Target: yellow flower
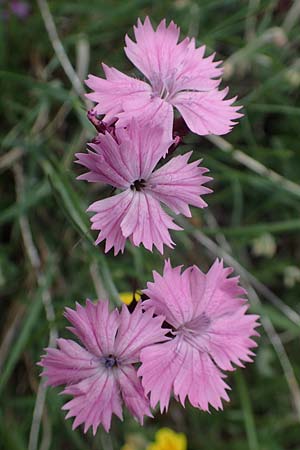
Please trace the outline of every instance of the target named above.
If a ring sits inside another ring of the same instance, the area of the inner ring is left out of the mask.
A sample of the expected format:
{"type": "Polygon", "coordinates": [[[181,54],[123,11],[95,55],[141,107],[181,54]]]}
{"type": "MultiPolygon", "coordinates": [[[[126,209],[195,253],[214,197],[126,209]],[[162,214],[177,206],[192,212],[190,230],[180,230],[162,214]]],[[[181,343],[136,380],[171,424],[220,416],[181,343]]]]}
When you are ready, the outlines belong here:
{"type": "MultiPolygon", "coordinates": [[[[141,297],[141,294],[137,292],[133,293],[134,292],[121,292],[123,293],[119,293],[119,298],[120,296],[121,301],[127,305],[129,305],[133,300],[134,297],[136,301],[139,301],[141,297]]],[[[126,448],[125,450],[127,450],[126,448]]]]}
{"type": "Polygon", "coordinates": [[[146,450],[187,450],[187,441],[186,436],[182,433],[177,433],[170,429],[166,428],[161,428],[155,435],[155,442],[149,445],[146,450]]]}

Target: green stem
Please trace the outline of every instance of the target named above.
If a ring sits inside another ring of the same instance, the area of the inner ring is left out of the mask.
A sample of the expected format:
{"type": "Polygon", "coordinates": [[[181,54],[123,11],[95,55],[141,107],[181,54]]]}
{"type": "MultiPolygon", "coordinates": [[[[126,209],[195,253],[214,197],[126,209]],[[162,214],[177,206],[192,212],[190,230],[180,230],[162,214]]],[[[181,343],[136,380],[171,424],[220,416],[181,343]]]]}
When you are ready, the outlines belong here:
{"type": "Polygon", "coordinates": [[[252,407],[251,401],[248,390],[246,382],[244,377],[239,371],[235,373],[235,377],[238,390],[240,396],[241,404],[243,411],[244,420],[247,437],[248,442],[249,450],[259,450],[259,446],[258,442],[256,429],[252,407]]]}

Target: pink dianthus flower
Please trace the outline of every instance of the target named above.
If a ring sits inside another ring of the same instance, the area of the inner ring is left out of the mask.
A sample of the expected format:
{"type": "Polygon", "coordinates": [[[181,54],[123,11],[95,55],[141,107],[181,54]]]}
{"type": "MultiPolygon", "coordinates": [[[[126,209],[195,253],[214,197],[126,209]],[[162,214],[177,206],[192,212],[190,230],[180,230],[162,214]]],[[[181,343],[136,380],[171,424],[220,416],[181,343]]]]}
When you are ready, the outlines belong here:
{"type": "Polygon", "coordinates": [[[188,162],[192,152],[174,157],[164,165],[154,170],[159,161],[167,152],[173,141],[165,140],[161,128],[142,127],[134,118],[126,129],[119,128],[115,130],[116,139],[108,132],[98,135],[97,142],[89,144],[90,152],[76,154],[78,163],[90,170],[78,178],[92,182],[105,182],[122,191],[116,195],[93,203],[87,210],[97,213],[91,218],[92,224],[92,229],[100,230],[96,245],[106,239],[105,252],[109,251],[113,246],[115,256],[121,249],[123,253],[127,237],[136,247],[142,243],[149,251],[155,245],[159,251],[163,254],[163,243],[172,248],[174,244],[171,239],[168,229],[177,230],[181,229],[163,209],[160,202],[166,205],[176,214],[182,214],[191,218],[190,205],[202,208],[208,205],[200,196],[212,192],[209,188],[202,185],[212,179],[204,175],[209,170],[199,166],[202,161],[188,162]]]}
{"type": "Polygon", "coordinates": [[[142,350],[141,355],[142,364],[138,371],[147,395],[150,391],[150,403],[153,408],[159,401],[161,412],[168,408],[170,397],[173,392],[183,405],[187,396],[192,405],[206,411],[212,406],[216,409],[222,409],[222,399],[229,400],[226,390],[231,388],[224,382],[224,370],[235,370],[233,365],[243,367],[243,362],[251,362],[254,354],[250,349],[257,346],[256,342],[250,337],[259,335],[256,331],[258,316],[246,313],[249,306],[242,296],[246,293],[238,284],[238,277],[227,278],[232,272],[232,268],[224,268],[222,263],[217,259],[206,275],[195,266],[188,268],[181,274],[181,267],[172,268],[168,260],[165,264],[163,277],[154,271],[154,282],[147,283],[147,289],[142,292],[150,298],[143,303],[145,308],[154,308],[155,314],[162,314],[169,325],[173,339],[167,342],[150,346],[142,350]]]}
{"type": "Polygon", "coordinates": [[[131,315],[126,306],[122,306],[121,313],[116,309],[110,313],[107,301],[99,301],[95,304],[87,300],[85,308],[77,303],[75,311],[67,307],[65,316],[73,326],[69,328],[80,340],[83,346],[70,339],[57,339],[58,349],[49,348],[39,364],[43,367],[42,375],[47,377],[47,385],[56,386],[66,384],[63,394],[69,394],[74,397],[64,405],[63,409],[69,411],[66,418],[75,417],[73,429],[84,423],[84,433],[92,426],[94,435],[98,427],[101,423],[107,432],[110,428],[112,414],[117,415],[122,421],[122,400],[134,417],[142,424],[144,415],[152,417],[149,407],[149,401],[144,392],[134,364],[139,362],[140,351],[144,346],[165,340],[164,331],[161,327],[163,318],[157,316],[153,318],[153,311],[143,312],[139,303],[131,315]]]}
{"type": "Polygon", "coordinates": [[[95,92],[87,94],[88,98],[97,103],[94,110],[99,114],[105,114],[105,121],[109,122],[118,117],[117,126],[126,126],[131,117],[135,117],[146,122],[163,123],[168,137],[172,137],[174,107],[179,111],[191,131],[199,135],[206,135],[211,134],[220,135],[228,133],[236,123],[235,120],[243,115],[237,112],[241,107],[232,105],[237,98],[225,99],[229,89],[218,90],[222,70],[218,67],[221,62],[214,62],[214,55],[204,58],[205,46],[196,48],[195,39],[186,37],[183,41],[178,43],[180,29],[172,22],[166,27],[166,21],[162,19],[155,32],[147,16],[143,24],[139,19],[134,31],[136,43],[126,36],[126,42],[125,53],[130,60],[144,75],[148,79],[149,83],[128,76],[114,68],[103,65],[106,80],[90,74],[86,82],[87,86],[95,92]]]}

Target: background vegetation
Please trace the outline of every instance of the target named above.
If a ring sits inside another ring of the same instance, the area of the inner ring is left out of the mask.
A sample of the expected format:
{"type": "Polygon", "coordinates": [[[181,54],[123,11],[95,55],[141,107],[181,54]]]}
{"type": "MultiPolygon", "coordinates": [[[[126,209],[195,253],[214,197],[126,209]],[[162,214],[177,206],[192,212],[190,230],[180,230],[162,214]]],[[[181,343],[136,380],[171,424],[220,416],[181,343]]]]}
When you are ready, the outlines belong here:
{"type": "Polygon", "coordinates": [[[190,450],[283,450],[300,448],[300,371],[299,348],[300,324],[300,218],[299,88],[300,84],[300,2],[285,0],[159,0],[54,0],[49,2],[50,12],[45,0],[29,3],[30,13],[22,18],[10,12],[10,1],[3,1],[0,20],[1,138],[0,170],[1,174],[0,201],[0,311],[1,334],[0,359],[0,447],[7,450],[93,449],[118,450],[129,433],[138,433],[151,442],[157,429],[164,425],[187,434],[190,450]],[[131,74],[133,69],[122,50],[124,36],[136,21],[148,13],[156,24],[163,16],[179,24],[183,35],[192,35],[225,62],[225,82],[245,106],[243,119],[230,135],[220,138],[187,137],[181,152],[193,147],[196,158],[203,157],[215,180],[207,211],[194,210],[191,222],[183,221],[187,231],[172,233],[177,245],[175,251],[166,253],[175,264],[198,264],[205,271],[216,256],[223,256],[227,265],[233,265],[249,292],[252,309],[262,315],[261,336],[255,364],[228,377],[232,388],[230,403],[225,405],[224,412],[204,413],[187,406],[185,410],[174,402],[166,416],[158,414],[142,428],[127,415],[123,424],[115,420],[109,437],[100,430],[94,438],[81,430],[71,431],[71,420],[65,421],[61,408],[63,401],[55,389],[45,391],[39,380],[39,369],[36,364],[45,346],[53,343],[57,334],[67,336],[63,309],[77,301],[109,295],[112,301],[118,303],[118,292],[144,287],[154,268],[161,270],[163,260],[159,254],[128,246],[124,255],[114,259],[111,253],[104,257],[103,247],[95,248],[85,209],[91,201],[108,192],[107,188],[74,181],[81,170],[73,164],[74,153],[82,150],[94,131],[87,120],[81,81],[90,72],[101,75],[99,63],[103,61],[131,74]]]}

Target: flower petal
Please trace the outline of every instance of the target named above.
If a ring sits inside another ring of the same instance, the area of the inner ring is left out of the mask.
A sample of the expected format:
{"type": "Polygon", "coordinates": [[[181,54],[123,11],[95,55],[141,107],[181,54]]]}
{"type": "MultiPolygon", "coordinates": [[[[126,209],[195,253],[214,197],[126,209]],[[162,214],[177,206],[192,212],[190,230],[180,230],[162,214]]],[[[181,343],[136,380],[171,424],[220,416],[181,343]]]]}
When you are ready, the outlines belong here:
{"type": "Polygon", "coordinates": [[[128,76],[114,68],[109,67],[103,64],[103,68],[106,78],[107,79],[103,79],[90,74],[88,78],[85,82],[88,87],[94,91],[85,96],[98,104],[94,108],[98,114],[106,114],[104,120],[108,122],[118,115],[117,114],[123,110],[122,104],[128,97],[134,97],[137,101],[145,96],[148,97],[151,90],[150,86],[146,83],[140,80],[128,76]]]}
{"type": "Polygon", "coordinates": [[[174,224],[172,219],[164,212],[157,200],[153,198],[150,192],[145,189],[145,190],[138,192],[134,192],[131,203],[121,223],[122,234],[126,237],[130,237],[134,245],[138,246],[142,243],[146,249],[152,251],[153,244],[162,254],[163,252],[163,243],[173,249],[174,244],[167,229],[180,230],[181,228],[174,224]]]}
{"type": "Polygon", "coordinates": [[[87,299],[85,307],[77,303],[76,306],[76,311],[70,308],[66,308],[65,316],[73,326],[69,328],[81,341],[91,353],[99,357],[103,355],[107,355],[114,352],[114,343],[119,324],[119,315],[116,309],[110,313],[108,301],[104,301],[100,300],[94,303],[87,299]]]}
{"type": "Polygon", "coordinates": [[[127,366],[123,367],[119,370],[118,379],[120,386],[123,400],[126,406],[133,416],[137,418],[141,425],[143,425],[144,416],[153,417],[150,410],[149,405],[149,401],[144,392],[140,379],[138,378],[136,370],[133,367],[127,366]]]}
{"type": "Polygon", "coordinates": [[[102,370],[92,377],[85,379],[78,383],[67,387],[62,393],[72,395],[75,397],[66,403],[62,409],[69,411],[66,418],[75,417],[73,425],[73,429],[77,428],[80,424],[84,424],[84,432],[86,433],[89,428],[93,427],[93,434],[95,435],[99,425],[102,424],[107,433],[110,428],[112,415],[115,414],[122,420],[122,410],[121,399],[119,389],[119,385],[113,371],[102,370]]]}
{"type": "Polygon", "coordinates": [[[131,183],[137,180],[147,180],[160,159],[165,156],[173,142],[173,140],[167,140],[164,135],[163,124],[154,127],[132,118],[128,123],[127,128],[116,128],[116,135],[119,142],[119,150],[120,156],[116,155],[119,166],[125,164],[130,172],[130,177],[131,183]]]}
{"type": "Polygon", "coordinates": [[[124,112],[118,114],[118,120],[115,127],[127,127],[131,120],[134,118],[139,121],[140,127],[147,128],[151,123],[151,128],[160,127],[163,132],[162,140],[169,142],[173,140],[172,132],[173,128],[173,109],[172,105],[159,97],[149,96],[148,98],[144,97],[139,100],[132,98],[128,98],[123,103],[124,112]]]}
{"type": "Polygon", "coordinates": [[[61,339],[57,339],[57,344],[59,348],[47,348],[47,353],[43,356],[39,365],[43,367],[42,375],[47,377],[46,385],[57,386],[63,384],[72,384],[94,375],[99,369],[99,362],[95,356],[75,342],[71,340],[61,339]]]}
{"type": "Polygon", "coordinates": [[[97,144],[93,143],[88,144],[91,150],[87,154],[83,153],[76,153],[77,158],[76,162],[89,169],[89,172],[78,177],[78,179],[85,180],[92,182],[102,182],[107,183],[117,188],[126,188],[130,186],[132,179],[132,169],[127,155],[121,150],[123,150],[110,133],[106,132],[105,134],[99,134],[97,138],[97,144]]]}
{"type": "Polygon", "coordinates": [[[214,364],[207,353],[200,352],[179,336],[174,339],[166,343],[154,345],[143,349],[141,353],[141,358],[142,364],[138,371],[138,375],[142,377],[142,383],[146,393],[150,393],[150,404],[154,408],[159,401],[161,413],[167,409],[172,392],[179,398],[183,406],[187,397],[192,405],[205,411],[209,411],[209,404],[216,409],[222,409],[222,399],[229,401],[226,389],[230,389],[223,380],[225,376],[214,364]]]}
{"type": "Polygon", "coordinates": [[[142,291],[150,298],[143,303],[146,308],[152,308],[153,307],[156,313],[165,316],[167,322],[175,328],[179,327],[186,322],[189,322],[194,317],[194,306],[190,291],[189,278],[186,274],[186,270],[181,276],[181,266],[172,269],[169,259],[165,263],[163,276],[154,271],[153,274],[154,282],[147,282],[147,289],[142,291]]]}
{"type": "Polygon", "coordinates": [[[176,338],[162,344],[153,345],[145,348],[141,351],[141,360],[142,364],[138,370],[138,376],[142,376],[142,383],[146,394],[150,394],[150,403],[152,408],[155,408],[159,402],[161,414],[165,410],[167,411],[172,393],[173,385],[176,375],[180,368],[181,360],[177,357],[176,350],[178,339],[176,338]]]}
{"type": "Polygon", "coordinates": [[[204,45],[198,48],[195,45],[195,39],[187,38],[177,46],[176,62],[177,66],[174,88],[176,92],[189,90],[204,91],[210,90],[217,87],[221,81],[218,78],[222,75],[223,70],[219,67],[222,61],[214,61],[215,53],[207,57],[204,57],[205,49],[204,45]]]}
{"type": "Polygon", "coordinates": [[[199,196],[213,192],[208,188],[202,185],[211,180],[212,178],[203,175],[209,170],[198,165],[202,162],[200,160],[187,164],[192,152],[186,154],[174,157],[166,164],[152,174],[147,185],[151,185],[151,191],[157,199],[165,204],[177,214],[181,213],[188,217],[192,216],[188,205],[196,206],[202,208],[207,206],[206,202],[199,196]]]}
{"type": "Polygon", "coordinates": [[[214,89],[207,92],[199,92],[193,91],[179,92],[176,96],[172,98],[172,103],[180,112],[187,125],[191,130],[193,132],[200,135],[206,135],[210,134],[221,135],[228,133],[236,123],[234,120],[242,116],[243,115],[237,112],[242,106],[232,106],[236,98],[224,100],[224,99],[227,94],[228,88],[221,91],[214,89]]]}
{"type": "Polygon", "coordinates": [[[129,188],[125,191],[112,197],[94,202],[88,209],[88,211],[92,211],[97,213],[91,218],[92,224],[92,229],[101,230],[96,241],[96,245],[106,239],[105,252],[106,253],[112,248],[114,247],[114,255],[118,255],[119,251],[123,252],[125,247],[126,237],[123,233],[121,228],[121,224],[133,199],[134,193],[129,188]]]}
{"type": "Polygon", "coordinates": [[[165,337],[166,329],[161,328],[164,318],[160,316],[153,317],[153,310],[144,311],[140,301],[131,314],[125,305],[123,305],[120,315],[120,323],[115,345],[119,360],[126,361],[126,364],[139,362],[140,354],[141,349],[152,344],[165,341],[165,340],[169,339],[165,337]]]}
{"type": "Polygon", "coordinates": [[[242,298],[246,292],[243,288],[238,285],[239,279],[238,277],[227,278],[233,272],[233,268],[224,268],[223,263],[217,259],[211,267],[206,275],[205,275],[194,267],[190,273],[192,292],[192,298],[194,299],[195,309],[195,317],[205,313],[208,317],[213,318],[227,314],[232,314],[242,305],[246,302],[246,299],[242,298]]]}
{"type": "Polygon", "coordinates": [[[153,81],[153,74],[159,74],[163,77],[167,76],[174,67],[174,51],[179,37],[180,29],[172,21],[167,28],[165,19],[161,21],[155,32],[148,17],[147,16],[143,24],[138,18],[138,24],[134,28],[136,43],[131,40],[127,35],[125,39],[126,43],[125,52],[127,56],[136,67],[151,81],[153,81]]]}
{"type": "Polygon", "coordinates": [[[257,347],[257,343],[250,337],[259,335],[254,329],[259,326],[258,320],[259,316],[251,314],[245,314],[248,308],[247,305],[243,307],[240,307],[233,313],[220,316],[214,319],[209,330],[209,351],[213,359],[220,368],[226,370],[235,370],[231,363],[244,368],[243,362],[252,362],[253,352],[249,349],[257,347]]]}

